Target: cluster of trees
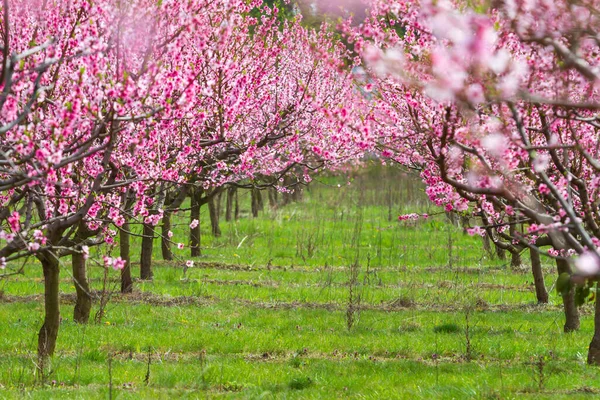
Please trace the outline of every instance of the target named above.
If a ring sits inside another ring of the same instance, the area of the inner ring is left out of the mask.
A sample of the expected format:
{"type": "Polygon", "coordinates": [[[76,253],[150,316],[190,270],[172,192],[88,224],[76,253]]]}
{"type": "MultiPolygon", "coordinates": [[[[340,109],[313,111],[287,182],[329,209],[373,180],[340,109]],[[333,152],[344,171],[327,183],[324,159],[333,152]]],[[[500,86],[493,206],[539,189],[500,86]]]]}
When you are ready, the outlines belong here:
{"type": "MultiPolygon", "coordinates": [[[[38,337],[38,353],[41,359],[53,354],[59,327],[59,278],[63,257],[70,256],[78,298],[73,319],[86,323],[92,303],[85,275],[90,246],[101,246],[103,266],[121,270],[123,292],[132,291],[129,251],[129,235],[132,224],[144,224],[140,278],[151,279],[152,242],[159,222],[163,224],[163,251],[170,258],[170,217],[188,197],[191,201],[191,256],[199,255],[199,207],[221,193],[226,186],[271,187],[286,193],[310,179],[311,174],[360,156],[362,150],[353,145],[361,136],[344,123],[351,115],[339,113],[357,95],[350,73],[340,73],[345,51],[327,30],[306,30],[297,19],[279,18],[277,7],[243,0],[227,1],[87,0],[53,3],[42,0],[4,0],[2,4],[2,60],[0,110],[0,264],[7,274],[18,273],[19,260],[34,257],[40,261],[45,279],[45,318],[38,337]]],[[[228,189],[228,204],[234,193],[228,189]]]]}
{"type": "MultiPolygon", "coordinates": [[[[308,30],[295,15],[305,5],[282,4],[283,19],[276,2],[192,0],[184,3],[172,0],[79,0],[49,5],[46,0],[4,0],[2,4],[2,57],[0,111],[0,267],[15,271],[18,259],[34,256],[41,262],[45,279],[45,319],[39,334],[38,353],[43,358],[53,353],[59,325],[58,287],[61,258],[70,255],[78,296],[75,319],[86,322],[91,302],[84,272],[90,246],[102,246],[104,266],[121,270],[123,292],[132,290],[128,237],[131,224],[144,224],[140,278],[151,279],[152,241],[162,220],[163,256],[170,258],[170,215],[191,198],[190,255],[199,255],[198,207],[225,193],[230,214],[235,187],[272,188],[284,192],[311,179],[313,173],[359,159],[366,152],[377,151],[382,157],[419,171],[432,201],[449,211],[481,220],[482,224],[468,229],[515,255],[530,248],[536,281],[542,284],[539,253],[556,259],[566,316],[565,331],[579,329],[577,305],[589,298],[600,269],[600,133],[598,91],[599,15],[593,1],[502,0],[473,6],[461,1],[429,1],[371,0],[365,13],[341,22],[334,33],[325,26],[308,30]]],[[[597,302],[594,337],[590,345],[588,362],[600,364],[600,306],[597,302]]]]}
{"type": "MultiPolygon", "coordinates": [[[[594,1],[503,0],[468,7],[465,1],[418,1],[373,1],[368,19],[355,29],[349,22],[344,28],[372,77],[368,87],[374,94],[376,104],[371,121],[378,134],[378,146],[384,156],[421,172],[430,199],[447,210],[479,218],[483,223],[469,229],[470,233],[483,235],[500,248],[516,254],[527,248],[531,249],[533,265],[539,265],[539,253],[556,259],[558,274],[557,287],[563,297],[566,319],[564,331],[579,329],[579,318],[576,306],[593,297],[594,285],[600,273],[600,184],[599,49],[600,15],[594,1]]],[[[596,302],[595,331],[588,355],[588,363],[600,364],[600,303],[596,302]]],[[[540,281],[542,271],[534,269],[536,280],[540,281]]]]}

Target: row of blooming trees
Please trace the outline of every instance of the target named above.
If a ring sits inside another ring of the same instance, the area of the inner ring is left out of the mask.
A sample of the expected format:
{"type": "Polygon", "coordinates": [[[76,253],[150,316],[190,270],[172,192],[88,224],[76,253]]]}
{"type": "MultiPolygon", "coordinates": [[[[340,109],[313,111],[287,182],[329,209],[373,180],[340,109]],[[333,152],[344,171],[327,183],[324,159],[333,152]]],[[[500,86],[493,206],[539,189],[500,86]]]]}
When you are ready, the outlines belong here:
{"type": "MultiPolygon", "coordinates": [[[[130,291],[132,283],[127,242],[131,223],[143,223],[141,278],[151,278],[152,239],[161,220],[168,225],[169,217],[188,196],[197,208],[226,185],[272,186],[286,191],[284,182],[308,182],[313,172],[357,157],[368,145],[347,124],[356,94],[349,74],[339,72],[345,52],[324,29],[320,34],[304,29],[297,21],[281,21],[276,7],[263,7],[261,1],[128,1],[112,0],[61,2],[57,5],[35,0],[5,0],[2,5],[2,94],[0,98],[0,267],[16,273],[19,260],[34,256],[41,262],[45,281],[45,318],[38,337],[38,354],[42,360],[54,352],[59,326],[59,279],[63,256],[72,256],[72,271],[78,296],[74,320],[87,322],[91,303],[90,290],[85,278],[90,246],[102,245],[104,266],[122,270],[122,291],[130,291]],[[120,256],[114,246],[120,234],[120,256]]],[[[192,249],[200,249],[193,236],[199,221],[192,219],[192,249]]]]}
{"type": "MultiPolygon", "coordinates": [[[[190,244],[192,256],[199,255],[198,209],[228,187],[279,188],[310,181],[313,172],[358,159],[366,151],[379,150],[382,156],[421,171],[430,199],[447,210],[475,216],[484,223],[468,231],[489,237],[498,247],[517,254],[526,247],[556,259],[566,316],[565,331],[579,329],[576,304],[584,302],[600,269],[599,243],[600,119],[597,115],[598,17],[593,2],[502,1],[472,9],[447,1],[371,1],[366,21],[342,24],[344,44],[325,29],[313,31],[278,17],[277,7],[264,7],[262,1],[164,0],[83,0],[49,5],[45,0],[4,0],[2,4],[2,57],[0,111],[0,267],[18,273],[17,261],[33,256],[40,260],[45,280],[45,319],[39,334],[38,353],[42,359],[53,353],[59,326],[59,280],[62,257],[70,255],[77,294],[74,319],[84,323],[89,317],[91,298],[85,275],[90,246],[101,246],[103,266],[121,270],[123,292],[132,290],[128,240],[131,224],[144,224],[140,278],[151,279],[152,241],[162,220],[163,253],[169,255],[170,215],[191,199],[190,244]],[[367,76],[349,74],[347,64],[366,70],[367,76]]],[[[600,363],[600,309],[597,305],[595,336],[590,346],[589,363],[600,363]]]]}
{"type": "MultiPolygon", "coordinates": [[[[384,156],[420,170],[430,199],[449,210],[465,213],[481,218],[483,225],[469,229],[471,233],[489,236],[498,246],[515,251],[526,247],[557,259],[559,278],[556,285],[563,297],[566,315],[565,332],[579,328],[579,319],[575,305],[587,300],[600,270],[598,247],[600,243],[600,150],[598,81],[600,19],[594,1],[497,0],[492,6],[466,7],[461,1],[373,1],[368,21],[355,28],[347,23],[344,29],[372,76],[368,89],[374,93],[376,107],[372,120],[379,137],[378,146],[384,156]],[[522,224],[526,230],[514,229],[522,224]]],[[[600,364],[600,303],[596,302],[595,333],[589,349],[588,363],[600,364]]]]}

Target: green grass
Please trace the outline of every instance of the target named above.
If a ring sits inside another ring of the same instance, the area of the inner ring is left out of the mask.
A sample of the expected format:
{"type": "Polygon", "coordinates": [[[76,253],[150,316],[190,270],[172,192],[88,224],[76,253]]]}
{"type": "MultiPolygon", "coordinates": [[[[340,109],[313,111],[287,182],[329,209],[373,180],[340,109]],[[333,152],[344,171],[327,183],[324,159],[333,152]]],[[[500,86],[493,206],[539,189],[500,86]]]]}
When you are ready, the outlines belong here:
{"type": "MultiPolygon", "coordinates": [[[[39,266],[32,262],[22,274],[0,282],[0,398],[108,398],[111,378],[113,398],[381,398],[595,398],[600,392],[600,370],[584,364],[593,325],[590,305],[582,308],[582,331],[562,334],[563,318],[558,295],[552,290],[549,305],[536,306],[531,274],[526,270],[512,270],[505,262],[484,254],[481,239],[465,235],[442,215],[412,224],[397,222],[397,214],[415,211],[437,213],[425,202],[418,186],[391,170],[374,168],[356,177],[352,186],[333,176],[313,185],[302,201],[271,211],[268,205],[257,219],[249,217],[249,198],[240,191],[242,219],[221,223],[222,237],[202,236],[202,255],[184,275],[183,267],[189,249],[175,250],[177,261],[160,262],[160,243],[155,243],[154,281],[136,281],[133,295],[114,294],[101,324],[78,325],[71,321],[74,289],[69,273],[69,260],[65,258],[61,283],[62,319],[57,348],[43,383],[35,374],[35,350],[43,310],[43,284],[39,266]],[[347,329],[349,284],[353,264],[359,267],[353,295],[360,294],[352,330],[347,329]]],[[[181,212],[174,220],[174,242],[187,242],[187,212],[181,212]]],[[[91,262],[88,275],[94,290],[102,290],[102,269],[91,262]]],[[[553,264],[544,264],[548,289],[553,285],[555,274],[553,264]]],[[[209,231],[208,216],[203,209],[201,224],[203,233],[209,231]]],[[[110,271],[109,288],[117,288],[118,273],[110,271]]],[[[139,258],[137,238],[133,243],[134,261],[139,258]]]]}

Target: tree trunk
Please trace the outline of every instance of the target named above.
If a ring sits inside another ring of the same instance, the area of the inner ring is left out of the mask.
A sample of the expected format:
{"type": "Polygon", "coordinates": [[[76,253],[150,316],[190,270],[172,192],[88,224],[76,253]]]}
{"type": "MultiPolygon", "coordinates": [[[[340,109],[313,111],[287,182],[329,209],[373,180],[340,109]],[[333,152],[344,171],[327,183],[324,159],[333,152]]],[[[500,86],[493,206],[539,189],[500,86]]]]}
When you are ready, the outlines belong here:
{"type": "Polygon", "coordinates": [[[169,233],[171,230],[171,212],[164,212],[161,229],[162,236],[161,239],[161,247],[163,260],[169,261],[173,260],[173,254],[171,248],[171,242],[169,237],[169,233]]]}
{"type": "Polygon", "coordinates": [[[131,293],[133,289],[133,284],[131,272],[131,265],[130,252],[130,237],[129,230],[130,228],[129,223],[126,219],[120,230],[119,242],[120,246],[120,256],[125,262],[125,267],[121,271],[121,293],[131,293]]]}
{"type": "MultiPolygon", "coordinates": [[[[483,248],[490,258],[492,258],[494,257],[494,253],[491,246],[491,242],[489,237],[486,233],[483,237],[482,235],[483,248]]],[[[462,228],[466,230],[468,228],[462,228]]]]}
{"type": "Polygon", "coordinates": [[[496,245],[496,255],[498,258],[499,259],[504,261],[505,259],[506,261],[506,253],[505,249],[502,248],[496,245]]]}
{"type": "MultiPolygon", "coordinates": [[[[191,257],[199,257],[201,254],[201,236],[200,223],[196,228],[190,228],[190,241],[191,257]]],[[[201,197],[201,193],[200,189],[196,188],[192,191],[191,200],[191,207],[190,222],[194,220],[200,220],[201,197]]]]}
{"type": "Polygon", "coordinates": [[[219,237],[221,236],[221,232],[219,224],[219,213],[217,212],[217,208],[215,204],[215,198],[213,195],[208,201],[208,206],[212,233],[214,237],[219,237]]]}
{"type": "Polygon", "coordinates": [[[531,264],[535,287],[538,304],[543,303],[548,303],[548,294],[545,285],[540,256],[539,252],[533,249],[530,249],[530,254],[531,264]]]}
{"type": "Polygon", "coordinates": [[[44,321],[38,335],[38,356],[40,363],[40,367],[43,368],[45,360],[54,353],[60,322],[59,297],[59,264],[58,260],[54,254],[45,251],[39,258],[42,264],[44,279],[44,298],[45,312],[44,321]]]}
{"type": "Polygon", "coordinates": [[[92,303],[91,293],[90,290],[86,275],[86,262],[82,253],[72,253],[72,269],[74,284],[76,291],[76,303],[74,308],[73,321],[84,324],[88,322],[92,303]]]}
{"type": "Polygon", "coordinates": [[[258,191],[258,190],[254,188],[252,189],[251,190],[251,209],[252,215],[254,218],[258,217],[259,210],[258,199],[257,195],[258,191]]]}
{"type": "MultiPolygon", "coordinates": [[[[565,316],[564,332],[570,332],[579,330],[580,324],[578,309],[576,308],[574,296],[575,294],[575,290],[573,287],[566,295],[562,296],[565,316]]],[[[557,259],[556,262],[559,276],[562,273],[571,273],[570,267],[567,261],[562,259],[557,259]]]]}
{"type": "Polygon", "coordinates": [[[216,196],[216,213],[219,219],[220,219],[222,206],[222,198],[223,192],[222,188],[219,188],[219,192],[216,196]]]}
{"type": "Polygon", "coordinates": [[[235,193],[235,204],[234,213],[234,217],[236,221],[239,219],[240,212],[239,203],[238,190],[236,190],[235,193]]]}
{"type": "Polygon", "coordinates": [[[511,267],[514,268],[519,268],[522,264],[521,257],[519,252],[515,251],[516,252],[511,252],[511,267]]]}
{"type": "MultiPolygon", "coordinates": [[[[517,268],[521,266],[522,264],[520,254],[519,252],[511,252],[511,267],[513,268],[517,268]]],[[[516,226],[515,222],[516,220],[514,216],[511,216],[509,219],[510,224],[509,227],[509,233],[511,237],[515,237],[517,232],[516,231],[516,226]]]]}
{"type": "Polygon", "coordinates": [[[258,189],[254,189],[256,190],[256,193],[257,207],[259,211],[264,211],[264,204],[263,200],[262,191],[258,189]]]}
{"type": "Polygon", "coordinates": [[[600,282],[597,282],[596,285],[595,305],[594,322],[594,335],[592,340],[589,346],[587,363],[593,365],[600,365],[600,302],[598,297],[600,296],[600,282]]]}
{"type": "Polygon", "coordinates": [[[268,196],[269,204],[272,209],[276,209],[278,204],[278,193],[276,189],[274,188],[269,188],[268,191],[268,196]]]}
{"type": "Polygon", "coordinates": [[[226,198],[226,207],[225,218],[227,222],[231,221],[232,217],[232,212],[234,196],[236,189],[235,187],[230,187],[227,189],[226,198]]]}
{"type": "Polygon", "coordinates": [[[152,258],[154,235],[154,230],[152,225],[148,224],[143,224],[143,235],[141,248],[140,269],[140,278],[143,280],[150,280],[153,278],[152,265],[152,258]]]}

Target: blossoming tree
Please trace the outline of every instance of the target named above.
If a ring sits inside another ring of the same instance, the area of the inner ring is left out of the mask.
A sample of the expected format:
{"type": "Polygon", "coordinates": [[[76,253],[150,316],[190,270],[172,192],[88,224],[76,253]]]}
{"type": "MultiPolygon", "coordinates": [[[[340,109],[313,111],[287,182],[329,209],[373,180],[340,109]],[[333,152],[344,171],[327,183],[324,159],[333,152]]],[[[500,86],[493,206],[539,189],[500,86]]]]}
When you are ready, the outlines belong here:
{"type": "MultiPolygon", "coordinates": [[[[351,34],[354,45],[376,78],[373,88],[378,94],[378,117],[382,134],[378,141],[383,154],[407,165],[420,165],[430,198],[448,210],[474,211],[485,217],[485,226],[472,231],[502,236],[516,245],[530,247],[558,259],[559,279],[556,285],[561,289],[567,313],[566,331],[579,327],[572,305],[574,296],[580,303],[587,297],[600,269],[598,193],[600,178],[598,119],[598,45],[596,38],[600,22],[593,2],[516,1],[495,1],[492,7],[469,8],[448,1],[434,2],[373,2],[370,19],[351,34]],[[524,234],[510,228],[515,223],[526,224],[527,230],[524,234]],[[551,245],[550,251],[541,251],[543,245],[551,245]],[[575,282],[583,285],[576,290],[575,282]]],[[[588,363],[600,364],[600,303],[596,302],[595,333],[589,349],[588,363]]]]}

